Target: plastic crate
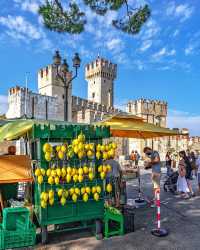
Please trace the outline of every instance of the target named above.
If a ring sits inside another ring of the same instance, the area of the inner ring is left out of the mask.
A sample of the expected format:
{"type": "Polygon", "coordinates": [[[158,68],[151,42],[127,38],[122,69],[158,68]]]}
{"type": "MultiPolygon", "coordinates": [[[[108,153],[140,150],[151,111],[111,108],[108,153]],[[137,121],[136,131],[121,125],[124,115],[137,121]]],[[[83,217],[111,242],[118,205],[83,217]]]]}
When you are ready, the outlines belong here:
{"type": "Polygon", "coordinates": [[[36,241],[36,229],[34,225],[30,225],[32,226],[27,230],[26,231],[18,230],[13,231],[5,230],[1,230],[0,228],[0,249],[10,249],[23,247],[34,246],[36,241]]]}
{"type": "Polygon", "coordinates": [[[29,221],[30,213],[28,209],[23,207],[19,207],[15,208],[4,208],[3,211],[3,219],[2,226],[3,230],[25,230],[29,229],[29,221]]]}

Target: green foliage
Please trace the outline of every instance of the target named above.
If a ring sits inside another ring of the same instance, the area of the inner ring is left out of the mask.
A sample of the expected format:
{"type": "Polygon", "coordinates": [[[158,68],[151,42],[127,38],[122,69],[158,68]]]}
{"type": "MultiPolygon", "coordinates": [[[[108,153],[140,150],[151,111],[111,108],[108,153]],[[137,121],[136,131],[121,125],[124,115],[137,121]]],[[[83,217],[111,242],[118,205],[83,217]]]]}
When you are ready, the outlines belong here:
{"type": "MultiPolygon", "coordinates": [[[[85,13],[80,10],[79,7],[73,0],[69,1],[68,0],[69,4],[68,8],[64,8],[63,3],[59,0],[46,0],[45,4],[41,5],[39,9],[39,13],[42,17],[46,28],[61,33],[65,33],[78,34],[84,31],[84,27],[86,23],[86,18],[85,13]]],[[[104,15],[110,10],[119,12],[120,14],[124,12],[120,10],[124,7],[125,11],[125,16],[112,22],[113,26],[118,29],[126,33],[134,35],[138,33],[143,25],[148,19],[151,13],[148,5],[139,8],[133,9],[128,5],[128,0],[83,0],[83,3],[91,8],[92,11],[99,15],[104,15]]]]}

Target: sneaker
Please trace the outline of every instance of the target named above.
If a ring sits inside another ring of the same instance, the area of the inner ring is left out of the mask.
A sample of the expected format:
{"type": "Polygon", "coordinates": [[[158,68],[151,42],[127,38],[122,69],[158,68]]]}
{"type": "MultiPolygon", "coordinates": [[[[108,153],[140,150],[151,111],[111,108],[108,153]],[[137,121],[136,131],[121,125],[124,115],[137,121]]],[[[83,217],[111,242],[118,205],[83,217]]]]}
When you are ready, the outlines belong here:
{"type": "Polygon", "coordinates": [[[156,206],[155,202],[154,204],[153,202],[150,207],[153,208],[157,207],[156,206]]]}

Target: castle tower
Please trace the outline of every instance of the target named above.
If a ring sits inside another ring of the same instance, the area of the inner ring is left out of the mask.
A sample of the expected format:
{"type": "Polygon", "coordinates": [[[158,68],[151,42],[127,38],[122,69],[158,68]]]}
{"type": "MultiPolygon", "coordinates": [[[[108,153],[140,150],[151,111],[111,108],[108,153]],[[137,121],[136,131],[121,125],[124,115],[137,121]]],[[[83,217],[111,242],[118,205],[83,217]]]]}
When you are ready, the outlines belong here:
{"type": "MultiPolygon", "coordinates": [[[[59,110],[58,111],[58,116],[59,120],[64,120],[64,85],[61,79],[60,80],[57,76],[56,68],[51,64],[43,68],[38,71],[38,88],[39,94],[48,96],[57,97],[58,101],[59,110]]],[[[72,84],[70,84],[68,91],[68,99],[67,97],[68,103],[68,121],[71,121],[72,117],[72,84]]],[[[67,76],[68,79],[72,78],[71,77],[71,72],[69,72],[67,76]]]]}
{"type": "Polygon", "coordinates": [[[135,115],[142,117],[146,122],[161,126],[162,127],[166,127],[167,119],[167,102],[162,101],[143,99],[142,97],[142,99],[131,101],[127,104],[127,106],[126,111],[135,115]]]}
{"type": "Polygon", "coordinates": [[[97,57],[97,59],[89,64],[86,65],[85,70],[85,77],[88,82],[88,100],[104,105],[108,107],[112,107],[114,104],[114,80],[116,77],[117,69],[117,65],[112,63],[109,61],[99,57],[97,57]]]}

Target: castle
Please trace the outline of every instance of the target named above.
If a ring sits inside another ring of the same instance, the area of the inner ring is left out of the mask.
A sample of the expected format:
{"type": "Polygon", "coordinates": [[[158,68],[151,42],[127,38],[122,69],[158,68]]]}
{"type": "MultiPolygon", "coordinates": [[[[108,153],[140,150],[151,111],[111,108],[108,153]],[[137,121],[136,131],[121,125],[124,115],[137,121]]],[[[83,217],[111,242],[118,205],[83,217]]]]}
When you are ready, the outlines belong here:
{"type": "MultiPolygon", "coordinates": [[[[96,121],[101,120],[105,114],[114,114],[119,112],[121,110],[114,108],[114,81],[117,76],[117,65],[109,61],[98,56],[95,60],[85,66],[85,78],[88,83],[88,94],[87,99],[85,99],[72,95],[72,85],[69,86],[67,101],[68,103],[68,121],[83,123],[90,123],[96,121]]],[[[57,76],[57,71],[53,64],[51,64],[38,71],[38,93],[35,93],[26,88],[17,86],[9,89],[8,98],[9,107],[5,117],[9,118],[17,118],[25,116],[31,118],[49,120],[64,120],[64,88],[63,83],[57,76]]],[[[122,147],[121,154],[128,154],[132,149],[136,149],[141,153],[144,146],[148,145],[152,146],[164,155],[171,148],[175,148],[175,150],[183,149],[187,149],[189,145],[198,139],[190,139],[186,129],[182,135],[169,138],[159,138],[152,140],[141,140],[135,139],[125,140],[118,140],[122,147]]],[[[167,103],[163,101],[151,100],[141,98],[141,99],[128,102],[126,106],[126,112],[142,117],[145,121],[159,126],[166,127],[167,121],[167,111],[168,107],[167,103]]],[[[70,72],[67,77],[72,77],[70,72]]]]}

